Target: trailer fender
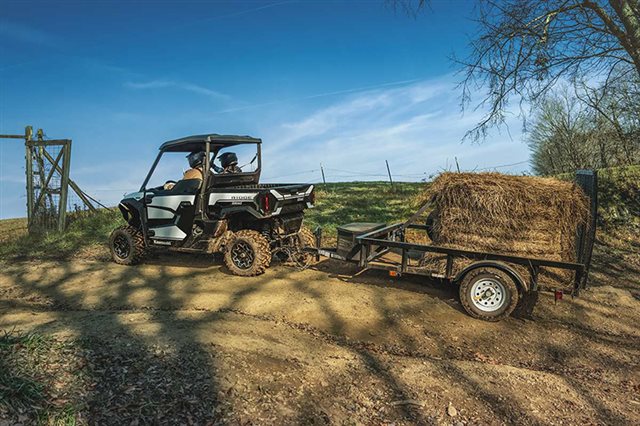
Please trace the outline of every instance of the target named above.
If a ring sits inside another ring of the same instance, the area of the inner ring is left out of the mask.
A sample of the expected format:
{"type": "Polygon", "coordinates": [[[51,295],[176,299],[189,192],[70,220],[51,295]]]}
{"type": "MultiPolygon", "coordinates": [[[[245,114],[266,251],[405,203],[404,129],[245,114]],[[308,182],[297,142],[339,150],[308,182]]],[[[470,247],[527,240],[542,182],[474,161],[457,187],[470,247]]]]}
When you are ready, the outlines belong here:
{"type": "Polygon", "coordinates": [[[503,271],[513,278],[517,286],[521,289],[523,293],[529,292],[530,287],[526,280],[521,277],[515,270],[508,265],[502,262],[496,261],[485,260],[472,263],[457,273],[452,282],[459,283],[462,278],[470,271],[479,267],[493,267],[503,271]]]}

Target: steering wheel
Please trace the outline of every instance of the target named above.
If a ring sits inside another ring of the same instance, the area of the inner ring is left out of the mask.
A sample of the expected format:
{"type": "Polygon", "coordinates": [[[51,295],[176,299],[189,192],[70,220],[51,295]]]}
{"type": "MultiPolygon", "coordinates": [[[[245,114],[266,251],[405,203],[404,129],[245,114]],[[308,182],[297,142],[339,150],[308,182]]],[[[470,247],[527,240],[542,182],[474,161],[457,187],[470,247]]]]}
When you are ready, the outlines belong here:
{"type": "Polygon", "coordinates": [[[170,183],[175,185],[177,182],[173,180],[167,180],[165,183],[165,184],[159,186],[151,189],[151,191],[163,191],[165,190],[165,186],[170,183]]]}

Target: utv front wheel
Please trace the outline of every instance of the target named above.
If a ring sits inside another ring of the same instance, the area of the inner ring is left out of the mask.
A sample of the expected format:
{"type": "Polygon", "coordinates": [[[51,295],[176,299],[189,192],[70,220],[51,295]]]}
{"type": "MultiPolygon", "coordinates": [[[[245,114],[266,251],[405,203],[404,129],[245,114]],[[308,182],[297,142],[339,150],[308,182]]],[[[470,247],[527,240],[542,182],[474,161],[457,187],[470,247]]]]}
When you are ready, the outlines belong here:
{"type": "Polygon", "coordinates": [[[145,252],[145,247],[144,238],[141,232],[132,226],[123,226],[114,230],[111,234],[109,240],[109,246],[112,258],[115,263],[126,265],[133,265],[138,263],[143,259],[145,252]]]}
{"type": "Polygon", "coordinates": [[[233,274],[241,276],[256,276],[262,274],[269,265],[271,261],[271,252],[269,242],[263,235],[256,231],[252,230],[243,230],[236,232],[233,239],[227,246],[224,259],[227,267],[233,274]]]}

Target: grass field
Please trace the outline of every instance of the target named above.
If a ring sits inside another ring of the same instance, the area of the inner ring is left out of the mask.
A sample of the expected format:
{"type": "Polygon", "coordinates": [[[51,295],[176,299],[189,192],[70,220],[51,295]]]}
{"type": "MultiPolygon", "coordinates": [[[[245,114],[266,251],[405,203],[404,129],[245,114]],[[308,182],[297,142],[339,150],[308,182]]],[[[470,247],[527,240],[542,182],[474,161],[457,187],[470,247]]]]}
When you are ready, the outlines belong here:
{"type": "Polygon", "coordinates": [[[352,183],[334,183],[316,186],[317,207],[305,213],[305,224],[313,229],[318,226],[322,227],[324,235],[331,237],[336,236],[336,227],[352,222],[376,222],[389,223],[409,218],[419,207],[415,201],[415,196],[425,188],[425,183],[398,183],[392,188],[388,182],[354,182],[352,183]]]}
{"type": "MultiPolygon", "coordinates": [[[[412,215],[419,207],[415,196],[425,189],[425,183],[396,183],[393,188],[388,182],[350,182],[342,183],[317,184],[316,189],[316,207],[305,213],[305,224],[313,230],[320,225],[323,229],[324,236],[330,241],[336,234],[336,227],[346,223],[363,221],[389,223],[406,219],[412,215]]],[[[0,220],[0,257],[37,258],[67,258],[80,251],[105,244],[111,230],[124,223],[119,213],[114,207],[113,211],[104,210],[92,215],[82,214],[72,218],[66,233],[52,233],[43,237],[30,237],[26,235],[26,221],[22,219],[0,220]]],[[[624,168],[614,168],[599,171],[599,226],[613,226],[640,225],[640,165],[624,168]]],[[[570,174],[559,176],[563,179],[571,179],[570,174]]]]}
{"type": "MultiPolygon", "coordinates": [[[[425,183],[396,183],[393,188],[388,182],[347,182],[347,183],[316,184],[316,207],[305,212],[305,224],[310,228],[322,227],[324,236],[330,241],[335,237],[337,226],[353,222],[374,222],[391,223],[409,218],[420,206],[416,200],[416,195],[425,189],[425,183]]],[[[109,234],[114,228],[124,223],[116,208],[111,211],[104,209],[93,215],[83,214],[73,217],[65,233],[52,233],[43,237],[29,237],[26,233],[26,221],[22,219],[0,220],[0,257],[35,258],[67,258],[81,251],[105,244],[109,234]]],[[[613,168],[599,171],[599,226],[613,226],[640,225],[640,165],[624,168],[613,168]]],[[[572,178],[569,174],[560,176],[563,180],[572,178]]]]}

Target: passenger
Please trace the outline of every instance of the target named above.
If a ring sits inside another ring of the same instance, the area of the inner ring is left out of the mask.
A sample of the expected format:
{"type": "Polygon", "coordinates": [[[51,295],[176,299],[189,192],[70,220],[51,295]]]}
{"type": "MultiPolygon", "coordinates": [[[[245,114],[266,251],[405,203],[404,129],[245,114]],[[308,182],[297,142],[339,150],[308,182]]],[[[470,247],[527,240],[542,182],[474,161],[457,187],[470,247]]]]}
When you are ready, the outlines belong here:
{"type": "Polygon", "coordinates": [[[227,152],[220,155],[219,158],[222,168],[217,167],[216,170],[219,173],[242,173],[242,169],[238,165],[238,159],[236,154],[232,152],[227,152]]]}

